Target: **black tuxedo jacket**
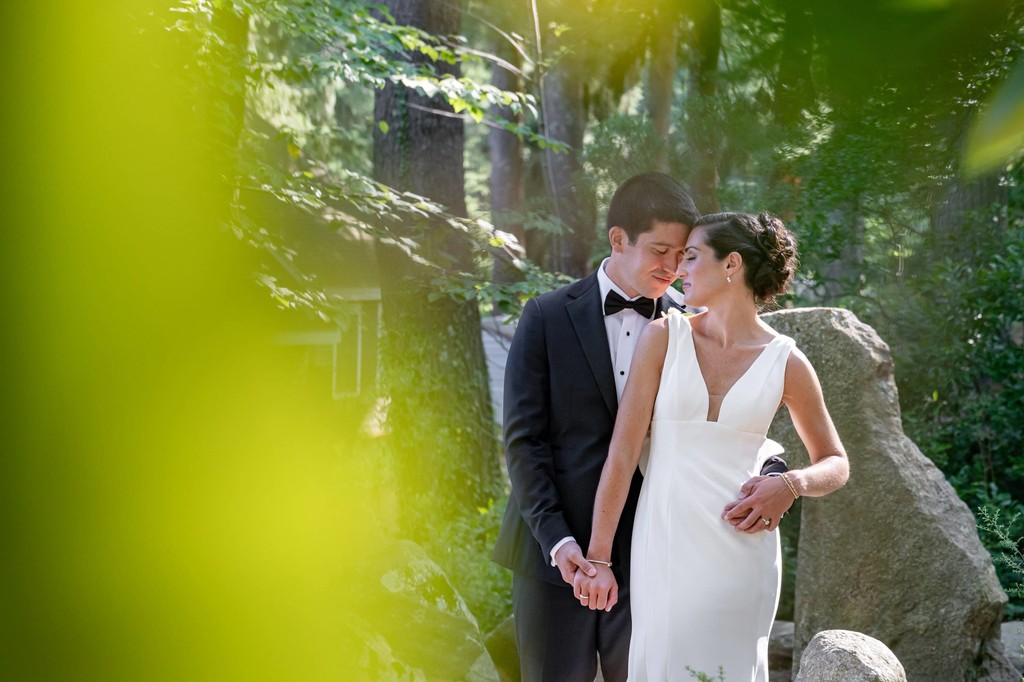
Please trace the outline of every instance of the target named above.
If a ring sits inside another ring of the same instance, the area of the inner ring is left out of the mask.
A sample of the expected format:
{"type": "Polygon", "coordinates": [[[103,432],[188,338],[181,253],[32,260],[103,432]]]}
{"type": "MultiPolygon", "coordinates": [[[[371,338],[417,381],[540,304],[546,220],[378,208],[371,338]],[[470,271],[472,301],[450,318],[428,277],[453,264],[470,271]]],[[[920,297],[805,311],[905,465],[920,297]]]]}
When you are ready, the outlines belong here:
{"type": "MultiPolygon", "coordinates": [[[[618,403],[596,272],[576,282],[527,302],[509,350],[505,373],[503,422],[506,460],[513,488],[493,555],[495,561],[511,569],[554,584],[564,585],[557,567],[550,566],[550,551],[558,541],[571,534],[585,551],[590,538],[595,495],[612,434],[618,403]]],[[[619,583],[628,580],[631,534],[641,480],[639,472],[634,477],[613,544],[611,560],[619,583]]],[[[666,295],[659,300],[659,312],[681,307],[666,295]]]]}

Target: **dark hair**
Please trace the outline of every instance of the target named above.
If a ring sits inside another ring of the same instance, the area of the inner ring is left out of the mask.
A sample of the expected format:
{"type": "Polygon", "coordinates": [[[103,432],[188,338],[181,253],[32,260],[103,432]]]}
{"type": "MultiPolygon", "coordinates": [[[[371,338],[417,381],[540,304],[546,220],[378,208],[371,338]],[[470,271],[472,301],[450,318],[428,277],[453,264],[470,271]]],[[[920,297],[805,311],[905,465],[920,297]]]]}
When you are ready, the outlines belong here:
{"type": "Polygon", "coordinates": [[[765,212],[757,216],[740,213],[719,213],[706,215],[699,219],[695,226],[705,228],[705,241],[719,261],[734,251],[743,258],[746,284],[753,290],[757,302],[770,302],[778,295],[785,293],[798,265],[798,261],[795,237],[777,217],[765,212]]]}
{"type": "Polygon", "coordinates": [[[607,229],[617,226],[625,231],[631,244],[643,233],[652,230],[654,220],[669,223],[680,223],[692,227],[700,216],[688,191],[668,175],[658,172],[649,172],[632,176],[620,185],[614,194],[607,213],[607,229]]]}

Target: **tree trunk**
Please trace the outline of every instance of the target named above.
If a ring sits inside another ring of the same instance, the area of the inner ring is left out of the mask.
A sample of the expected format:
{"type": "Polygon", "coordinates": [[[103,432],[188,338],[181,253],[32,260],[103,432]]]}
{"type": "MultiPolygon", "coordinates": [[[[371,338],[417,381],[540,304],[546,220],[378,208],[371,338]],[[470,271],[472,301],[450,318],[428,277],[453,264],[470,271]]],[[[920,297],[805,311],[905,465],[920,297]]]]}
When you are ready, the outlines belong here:
{"type": "MultiPolygon", "coordinates": [[[[403,526],[415,537],[436,521],[437,505],[470,505],[484,501],[499,472],[498,458],[479,314],[476,303],[444,294],[430,300],[439,272],[418,265],[396,248],[378,245],[385,333],[382,342],[382,367],[385,386],[390,398],[388,447],[394,458],[403,507],[403,526]]],[[[391,83],[375,95],[375,121],[387,123],[387,133],[377,126],[374,132],[374,172],[376,179],[395,188],[420,194],[443,204],[454,214],[465,216],[463,160],[464,134],[462,119],[436,112],[452,112],[446,102],[391,83]]],[[[427,259],[471,271],[473,255],[469,242],[441,222],[410,222],[393,228],[416,240],[427,259]]],[[[390,0],[386,4],[399,25],[413,25],[438,35],[454,34],[460,29],[460,5],[439,0],[390,0]]],[[[429,63],[438,72],[459,76],[459,65],[429,63]]]]}
{"type": "Polygon", "coordinates": [[[811,75],[811,61],[813,41],[813,27],[810,13],[802,0],[788,0],[784,4],[784,26],[779,67],[774,90],[774,97],[772,110],[775,121],[783,125],[792,125],[797,123],[803,110],[812,106],[815,98],[815,92],[811,75]]]}
{"type": "Polygon", "coordinates": [[[650,34],[649,61],[647,91],[647,103],[648,113],[655,133],[661,140],[652,163],[653,170],[669,172],[669,136],[672,104],[674,97],[674,82],[676,71],[676,56],[681,9],[675,0],[664,0],[655,6],[650,34]]]}
{"type": "Polygon", "coordinates": [[[931,209],[931,248],[935,254],[947,254],[956,253],[958,257],[970,262],[986,260],[992,255],[986,247],[992,243],[990,234],[993,230],[1002,231],[1006,229],[1006,210],[998,210],[1007,206],[1009,198],[1009,188],[1002,182],[1001,173],[991,173],[971,181],[953,180],[938,191],[938,199],[931,209]]]}
{"type": "Polygon", "coordinates": [[[863,272],[864,258],[865,220],[860,204],[860,197],[856,196],[841,202],[829,214],[829,221],[837,237],[832,238],[841,248],[836,258],[824,262],[821,268],[823,285],[818,292],[820,305],[829,306],[839,305],[842,297],[855,294],[860,288],[859,279],[863,272]]]}
{"type": "Polygon", "coordinates": [[[544,133],[551,138],[565,143],[569,148],[568,152],[560,153],[549,149],[545,151],[545,178],[556,217],[561,221],[564,230],[559,240],[559,269],[566,274],[581,277],[590,270],[590,256],[595,240],[596,207],[590,186],[586,181],[579,155],[582,151],[585,126],[584,90],[582,80],[573,59],[567,55],[559,59],[542,78],[541,91],[544,133]]]}
{"type": "Polygon", "coordinates": [[[689,70],[688,92],[689,96],[688,138],[695,165],[693,187],[695,202],[702,213],[719,211],[717,194],[718,178],[718,158],[721,140],[717,98],[717,73],[721,44],[721,7],[713,0],[701,0],[691,5],[690,10],[693,21],[692,55],[689,70]]]}
{"type": "MultiPolygon", "coordinates": [[[[526,244],[523,224],[523,212],[525,200],[523,146],[518,136],[506,130],[492,128],[488,134],[491,171],[489,183],[492,223],[498,228],[515,236],[521,245],[526,244]]],[[[492,85],[503,90],[522,91],[522,81],[518,75],[495,63],[492,75],[492,85]]],[[[516,279],[516,270],[509,265],[508,259],[499,252],[495,257],[493,275],[496,282],[510,282],[516,279]]],[[[507,40],[501,38],[493,45],[493,54],[518,67],[521,60],[519,54],[507,40]]],[[[513,113],[509,107],[494,105],[490,112],[491,116],[515,122],[521,122],[521,115],[513,113]]]]}
{"type": "MultiPolygon", "coordinates": [[[[772,105],[772,112],[775,122],[783,126],[800,126],[801,113],[814,105],[816,95],[811,76],[811,64],[813,40],[813,25],[811,15],[803,0],[787,0],[784,4],[784,25],[781,51],[772,105]]],[[[788,222],[796,217],[796,209],[799,199],[800,182],[789,162],[780,162],[773,167],[769,180],[778,203],[775,209],[783,220],[788,222]]]]}

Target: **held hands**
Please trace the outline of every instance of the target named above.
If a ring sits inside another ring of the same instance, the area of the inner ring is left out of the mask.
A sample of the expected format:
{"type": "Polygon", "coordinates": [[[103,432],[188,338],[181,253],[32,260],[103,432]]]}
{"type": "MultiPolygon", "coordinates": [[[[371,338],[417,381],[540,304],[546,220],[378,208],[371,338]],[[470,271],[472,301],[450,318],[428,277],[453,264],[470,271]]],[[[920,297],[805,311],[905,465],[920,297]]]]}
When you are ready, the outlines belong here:
{"type": "Polygon", "coordinates": [[[722,517],[740,531],[753,534],[763,531],[776,530],[783,515],[791,507],[795,498],[780,476],[755,476],[743,484],[736,500],[725,506],[722,517]]]}
{"type": "Polygon", "coordinates": [[[593,610],[602,610],[609,611],[618,602],[618,585],[609,566],[592,564],[587,560],[580,547],[575,541],[568,541],[555,552],[554,559],[565,582],[573,586],[574,597],[583,605],[593,610]]]}
{"type": "Polygon", "coordinates": [[[574,541],[568,541],[555,552],[554,559],[564,581],[570,585],[574,585],[574,579],[579,571],[588,576],[596,576],[597,570],[585,557],[578,543],[574,541]]]}
{"type": "Polygon", "coordinates": [[[574,596],[579,600],[582,606],[588,607],[592,610],[601,610],[609,612],[618,600],[618,587],[614,575],[609,566],[599,565],[595,576],[591,577],[586,576],[582,571],[577,571],[573,586],[574,596]]]}

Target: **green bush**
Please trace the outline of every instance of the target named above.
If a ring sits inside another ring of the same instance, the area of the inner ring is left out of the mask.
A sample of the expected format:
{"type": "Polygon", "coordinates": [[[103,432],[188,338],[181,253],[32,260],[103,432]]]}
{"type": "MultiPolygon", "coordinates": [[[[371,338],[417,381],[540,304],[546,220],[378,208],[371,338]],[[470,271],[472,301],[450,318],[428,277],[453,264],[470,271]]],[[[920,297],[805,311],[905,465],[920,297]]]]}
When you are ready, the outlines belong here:
{"type": "Polygon", "coordinates": [[[511,614],[511,572],[490,560],[491,554],[496,540],[507,498],[497,500],[491,499],[487,506],[469,510],[437,529],[434,538],[425,542],[426,550],[442,568],[467,602],[483,633],[489,632],[511,614]]]}
{"type": "MultiPolygon", "coordinates": [[[[1020,219],[1019,190],[1011,191],[1010,219],[997,212],[974,216],[965,227],[965,239],[959,252],[943,254],[920,267],[905,288],[906,297],[883,316],[864,316],[892,343],[905,430],[923,452],[937,464],[969,507],[981,513],[995,508],[1015,519],[1024,509],[1024,422],[1020,419],[1024,413],[1024,220],[1020,219]],[[985,230],[983,224],[1005,219],[1006,229],[985,230]]],[[[990,533],[981,536],[997,561],[1000,579],[1012,598],[1007,612],[1010,617],[1024,616],[1024,597],[1010,589],[1013,576],[1006,565],[998,563],[1002,546],[997,536],[990,533]]],[[[1024,528],[1016,519],[1010,530],[1019,536],[1024,528]]]]}

